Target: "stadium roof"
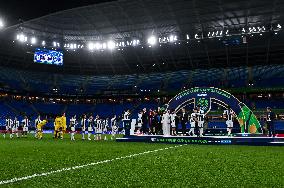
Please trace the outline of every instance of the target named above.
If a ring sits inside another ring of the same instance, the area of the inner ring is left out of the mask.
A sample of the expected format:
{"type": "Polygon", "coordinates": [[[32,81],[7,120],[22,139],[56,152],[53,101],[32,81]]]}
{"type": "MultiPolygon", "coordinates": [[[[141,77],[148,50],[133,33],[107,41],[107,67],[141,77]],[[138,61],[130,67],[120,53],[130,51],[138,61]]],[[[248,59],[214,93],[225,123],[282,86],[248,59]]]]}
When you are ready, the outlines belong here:
{"type": "MultiPolygon", "coordinates": [[[[184,69],[193,68],[248,65],[257,64],[282,63],[284,48],[282,44],[283,38],[281,32],[276,36],[271,33],[266,33],[261,36],[247,36],[245,43],[240,36],[233,36],[225,38],[202,40],[193,40],[186,44],[184,39],[187,34],[192,38],[198,33],[204,34],[209,32],[226,30],[239,31],[243,28],[264,26],[268,28],[283,23],[284,1],[234,0],[188,0],[121,0],[70,9],[54,13],[27,21],[10,27],[0,34],[3,41],[9,38],[15,38],[16,32],[23,32],[28,35],[32,35],[52,41],[56,40],[62,43],[75,42],[87,44],[88,41],[138,39],[146,41],[150,35],[162,36],[173,34],[181,36],[180,45],[164,45],[160,47],[143,49],[139,48],[128,48],[123,51],[97,53],[93,54],[86,51],[65,53],[65,60],[64,71],[85,74],[124,74],[128,73],[184,69]],[[238,40],[240,44],[230,46],[230,40],[238,40]]],[[[22,65],[23,68],[38,69],[41,65],[35,65],[32,61],[32,50],[14,44],[11,48],[7,45],[1,49],[1,65],[22,65]]],[[[54,71],[59,67],[46,67],[54,71]]]]}

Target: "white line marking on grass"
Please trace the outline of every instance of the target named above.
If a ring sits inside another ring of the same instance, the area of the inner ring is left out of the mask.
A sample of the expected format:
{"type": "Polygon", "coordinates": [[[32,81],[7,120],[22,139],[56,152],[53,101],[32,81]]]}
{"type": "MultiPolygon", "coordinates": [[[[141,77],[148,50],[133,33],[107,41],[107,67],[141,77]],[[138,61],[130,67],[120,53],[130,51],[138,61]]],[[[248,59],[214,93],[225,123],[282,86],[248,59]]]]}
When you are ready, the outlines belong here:
{"type": "Polygon", "coordinates": [[[43,173],[35,174],[28,176],[15,178],[8,180],[4,180],[0,181],[0,185],[8,184],[30,179],[37,177],[47,176],[52,174],[61,173],[61,172],[74,170],[96,165],[111,162],[117,160],[125,159],[128,158],[132,158],[136,156],[152,153],[165,150],[172,149],[180,147],[187,145],[188,144],[184,144],[182,145],[178,145],[164,148],[153,150],[143,152],[129,155],[115,158],[101,161],[91,163],[77,166],[64,168],[57,170],[52,171],[43,173]]]}

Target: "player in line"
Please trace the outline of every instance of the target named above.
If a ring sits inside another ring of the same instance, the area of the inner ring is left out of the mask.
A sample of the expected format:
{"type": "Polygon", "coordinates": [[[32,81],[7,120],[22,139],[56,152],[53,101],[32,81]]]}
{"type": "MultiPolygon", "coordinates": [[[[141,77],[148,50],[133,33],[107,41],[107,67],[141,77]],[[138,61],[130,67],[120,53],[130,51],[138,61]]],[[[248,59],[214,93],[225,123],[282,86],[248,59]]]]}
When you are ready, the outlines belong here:
{"type": "Polygon", "coordinates": [[[70,120],[70,129],[71,141],[75,141],[75,139],[76,125],[78,124],[76,119],[76,115],[74,115],[70,120]]]}
{"type": "Polygon", "coordinates": [[[43,137],[43,128],[47,123],[49,121],[46,120],[42,120],[44,121],[40,121],[37,125],[36,128],[37,126],[36,135],[37,140],[38,139],[42,139],[43,137]]]}

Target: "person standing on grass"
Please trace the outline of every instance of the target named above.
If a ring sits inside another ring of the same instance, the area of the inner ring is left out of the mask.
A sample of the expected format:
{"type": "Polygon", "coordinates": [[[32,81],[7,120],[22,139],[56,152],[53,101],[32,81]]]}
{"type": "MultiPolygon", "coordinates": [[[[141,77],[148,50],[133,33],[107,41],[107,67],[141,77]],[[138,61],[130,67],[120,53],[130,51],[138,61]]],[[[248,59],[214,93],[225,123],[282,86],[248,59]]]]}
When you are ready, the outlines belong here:
{"type": "Polygon", "coordinates": [[[93,125],[94,123],[93,116],[91,115],[88,120],[87,122],[88,124],[88,140],[91,140],[91,136],[93,131],[93,125]]]}
{"type": "Polygon", "coordinates": [[[76,115],[74,115],[70,120],[70,126],[71,136],[71,140],[74,141],[75,139],[74,135],[75,135],[77,121],[76,120],[76,115]]]}
{"type": "Polygon", "coordinates": [[[15,117],[15,118],[12,125],[12,137],[13,139],[15,133],[17,137],[18,139],[19,137],[18,131],[19,125],[19,120],[18,122],[17,117],[15,117]]]}
{"type": "Polygon", "coordinates": [[[38,125],[37,123],[37,127],[36,125],[37,128],[36,133],[37,131],[36,138],[38,139],[42,139],[43,137],[43,127],[47,124],[47,120],[45,120],[41,121],[38,125]]]}
{"type": "MultiPolygon", "coordinates": [[[[39,114],[38,116],[35,120],[35,129],[37,129],[37,125],[42,121],[41,118],[41,116],[39,114]]],[[[35,138],[37,134],[35,130],[35,138]]]]}
{"type": "Polygon", "coordinates": [[[111,138],[112,140],[115,139],[116,135],[118,130],[117,121],[116,115],[114,115],[114,116],[111,120],[111,126],[112,132],[111,130],[112,137],[111,138]]]}
{"type": "Polygon", "coordinates": [[[61,137],[61,134],[60,136],[62,129],[62,119],[61,117],[57,115],[54,122],[54,138],[56,138],[56,139],[61,137]]]}
{"type": "Polygon", "coordinates": [[[274,137],[275,137],[275,132],[274,121],[276,117],[274,112],[271,111],[273,110],[269,107],[267,107],[266,119],[268,132],[270,138],[271,136],[274,137]]]}
{"type": "Polygon", "coordinates": [[[6,121],[5,125],[6,129],[3,135],[4,138],[6,138],[6,134],[10,133],[10,139],[12,137],[11,134],[12,134],[10,130],[11,130],[13,122],[11,118],[10,117],[9,115],[6,119],[6,121]]]}
{"type": "Polygon", "coordinates": [[[22,137],[28,138],[27,137],[28,130],[29,124],[29,120],[27,116],[24,116],[24,119],[22,120],[23,126],[23,132],[22,137]]]}
{"type": "Polygon", "coordinates": [[[81,128],[82,140],[85,140],[85,135],[86,125],[87,121],[85,113],[82,117],[81,122],[81,128]]]}
{"type": "Polygon", "coordinates": [[[98,115],[96,121],[96,125],[95,132],[96,136],[95,140],[102,140],[103,125],[103,119],[100,119],[98,115]]]}
{"type": "Polygon", "coordinates": [[[67,128],[66,118],[66,114],[64,113],[63,113],[61,118],[62,120],[62,128],[61,135],[61,139],[63,139],[65,133],[67,128]]]}

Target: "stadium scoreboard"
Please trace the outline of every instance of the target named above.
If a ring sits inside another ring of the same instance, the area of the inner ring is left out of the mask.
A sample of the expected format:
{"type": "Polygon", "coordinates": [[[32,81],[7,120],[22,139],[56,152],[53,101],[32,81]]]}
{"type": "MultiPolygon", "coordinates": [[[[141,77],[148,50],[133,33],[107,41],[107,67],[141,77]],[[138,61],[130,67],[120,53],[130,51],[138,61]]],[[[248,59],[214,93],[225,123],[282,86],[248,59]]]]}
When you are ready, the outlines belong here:
{"type": "Polygon", "coordinates": [[[37,48],[35,49],[34,58],[34,62],[37,63],[53,65],[57,65],[62,66],[63,64],[63,52],[61,51],[56,50],[52,50],[46,49],[37,48]]]}

